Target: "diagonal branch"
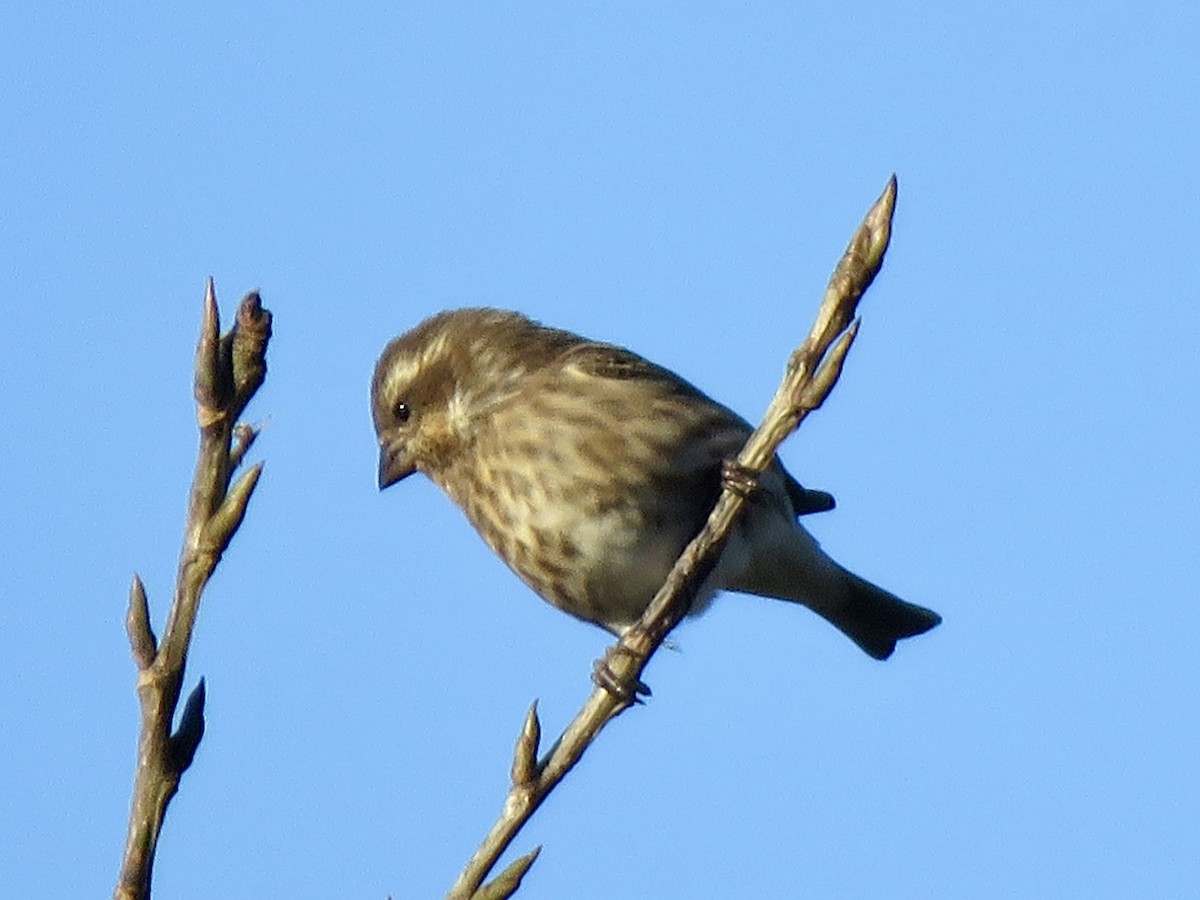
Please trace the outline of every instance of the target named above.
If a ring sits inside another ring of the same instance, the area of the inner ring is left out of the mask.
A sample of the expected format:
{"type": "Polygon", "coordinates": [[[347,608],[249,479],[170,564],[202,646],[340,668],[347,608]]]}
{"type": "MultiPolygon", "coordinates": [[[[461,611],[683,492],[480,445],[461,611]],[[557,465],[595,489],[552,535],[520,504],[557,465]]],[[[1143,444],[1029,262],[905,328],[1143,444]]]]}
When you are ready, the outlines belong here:
{"type": "Polygon", "coordinates": [[[636,702],[644,668],[671,629],[681,620],[701,584],[714,567],[749,494],[781,444],[812,410],[819,408],[839,378],[846,355],[858,331],[857,304],[880,269],[890,240],[897,185],[894,175],[857,230],[832,275],[810,334],[791,356],[783,381],[764,416],[735,461],[726,465],[723,491],[702,532],[688,545],[638,623],[621,637],[596,667],[598,686],[545,757],[537,759],[541,731],[535,704],[528,713],[514,753],[512,781],[502,813],[449,892],[451,900],[502,900],[513,895],[541,848],[517,860],[486,886],[480,886],[523,826],[559,782],[571,770],[607,723],[636,702]]]}
{"type": "Polygon", "coordinates": [[[145,588],[137,574],[133,579],[126,625],[138,673],[137,688],[141,709],[141,726],[127,842],[115,895],[116,900],[145,900],[150,897],[152,865],[167,806],[177,791],[181,776],[191,764],[203,734],[205,691],[203,678],[187,698],[177,731],[171,731],[183,684],[187,654],[204,587],[240,525],[263,466],[255,464],[230,489],[230,480],[257,432],[236,420],[265,378],[267,345],[271,334],[271,314],[262,307],[258,293],[249,293],[241,302],[234,327],[219,339],[219,317],[212,278],[208,279],[201,331],[196,353],[194,389],[201,442],[189,501],[174,597],[161,643],[152,632],[145,588]]]}

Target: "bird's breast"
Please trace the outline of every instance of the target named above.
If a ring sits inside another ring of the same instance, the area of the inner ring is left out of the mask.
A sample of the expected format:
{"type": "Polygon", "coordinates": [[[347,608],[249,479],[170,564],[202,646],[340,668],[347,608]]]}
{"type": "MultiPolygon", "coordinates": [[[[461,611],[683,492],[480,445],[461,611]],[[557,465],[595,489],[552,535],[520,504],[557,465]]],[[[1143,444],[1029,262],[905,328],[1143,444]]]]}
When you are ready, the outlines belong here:
{"type": "Polygon", "coordinates": [[[439,479],[447,493],[456,501],[488,545],[535,591],[559,609],[617,632],[638,619],[691,534],[680,519],[664,514],[661,497],[646,494],[644,486],[620,485],[603,469],[592,479],[573,466],[532,466],[516,454],[498,454],[476,460],[470,469],[439,479]]]}

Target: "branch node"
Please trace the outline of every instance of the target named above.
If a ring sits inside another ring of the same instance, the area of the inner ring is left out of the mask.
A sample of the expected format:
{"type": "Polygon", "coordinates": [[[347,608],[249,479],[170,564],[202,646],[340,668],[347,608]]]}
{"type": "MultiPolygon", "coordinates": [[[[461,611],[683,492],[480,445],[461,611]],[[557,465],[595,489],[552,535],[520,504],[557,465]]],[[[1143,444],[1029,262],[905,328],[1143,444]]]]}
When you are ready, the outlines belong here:
{"type": "Polygon", "coordinates": [[[482,887],[472,895],[471,900],[508,900],[519,888],[524,877],[540,854],[542,849],[540,845],[528,854],[516,860],[492,881],[482,887]]]}
{"type": "Polygon", "coordinates": [[[859,331],[861,319],[855,318],[828,351],[813,376],[803,388],[798,403],[802,416],[808,412],[819,408],[835,386],[841,375],[846,355],[859,331]]]}
{"type": "Polygon", "coordinates": [[[246,471],[237,481],[229,491],[220,506],[203,526],[202,544],[218,558],[224,552],[244,518],[250,498],[257,484],[263,468],[263,463],[259,462],[246,471]]]}

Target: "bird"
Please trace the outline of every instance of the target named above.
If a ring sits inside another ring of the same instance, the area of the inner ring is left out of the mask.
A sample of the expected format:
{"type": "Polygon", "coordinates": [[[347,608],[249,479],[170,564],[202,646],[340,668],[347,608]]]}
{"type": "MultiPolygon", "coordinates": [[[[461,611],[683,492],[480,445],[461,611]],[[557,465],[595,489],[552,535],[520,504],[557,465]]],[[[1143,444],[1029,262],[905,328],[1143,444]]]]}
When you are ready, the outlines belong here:
{"type": "MultiPolygon", "coordinates": [[[[440,311],[388,343],[375,366],[371,389],[372,416],[379,446],[378,486],[381,491],[419,471],[433,481],[463,512],[490,548],[534,591],[557,608],[619,636],[636,623],[688,542],[701,530],[722,489],[722,466],[738,453],[753,429],[744,419],[678,375],[622,347],[543,325],[515,311],[479,307],[440,311]]],[[[888,659],[899,640],[924,633],[942,622],[938,613],[903,600],[842,567],[823,551],[798,518],[834,508],[832,495],[803,487],[775,456],[762,475],[715,566],[688,609],[689,616],[703,612],[720,590],[747,593],[799,603],[826,619],[874,659],[888,659]]]]}

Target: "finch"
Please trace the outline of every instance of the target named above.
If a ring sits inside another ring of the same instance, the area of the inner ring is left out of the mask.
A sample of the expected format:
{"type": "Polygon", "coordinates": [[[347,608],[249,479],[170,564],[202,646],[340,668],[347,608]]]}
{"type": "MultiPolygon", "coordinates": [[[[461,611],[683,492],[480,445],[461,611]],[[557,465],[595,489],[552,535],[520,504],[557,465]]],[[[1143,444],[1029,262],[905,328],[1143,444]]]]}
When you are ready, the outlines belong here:
{"type": "MultiPolygon", "coordinates": [[[[541,325],[515,312],[475,307],[438,313],[389,343],[375,367],[371,398],[379,449],[378,485],[382,490],[419,471],[434,481],[463,511],[485,541],[526,584],[557,608],[620,635],[638,620],[688,542],[700,531],[720,494],[722,462],[736,457],[752,430],[746,421],[677,375],[625,349],[541,325]]],[[[826,619],[875,659],[890,657],[898,639],[921,634],[942,621],[935,612],[904,601],[844,569],[825,554],[796,517],[833,508],[831,495],[801,487],[776,457],[764,473],[714,569],[688,612],[701,613],[721,589],[799,602],[826,619]]]]}

